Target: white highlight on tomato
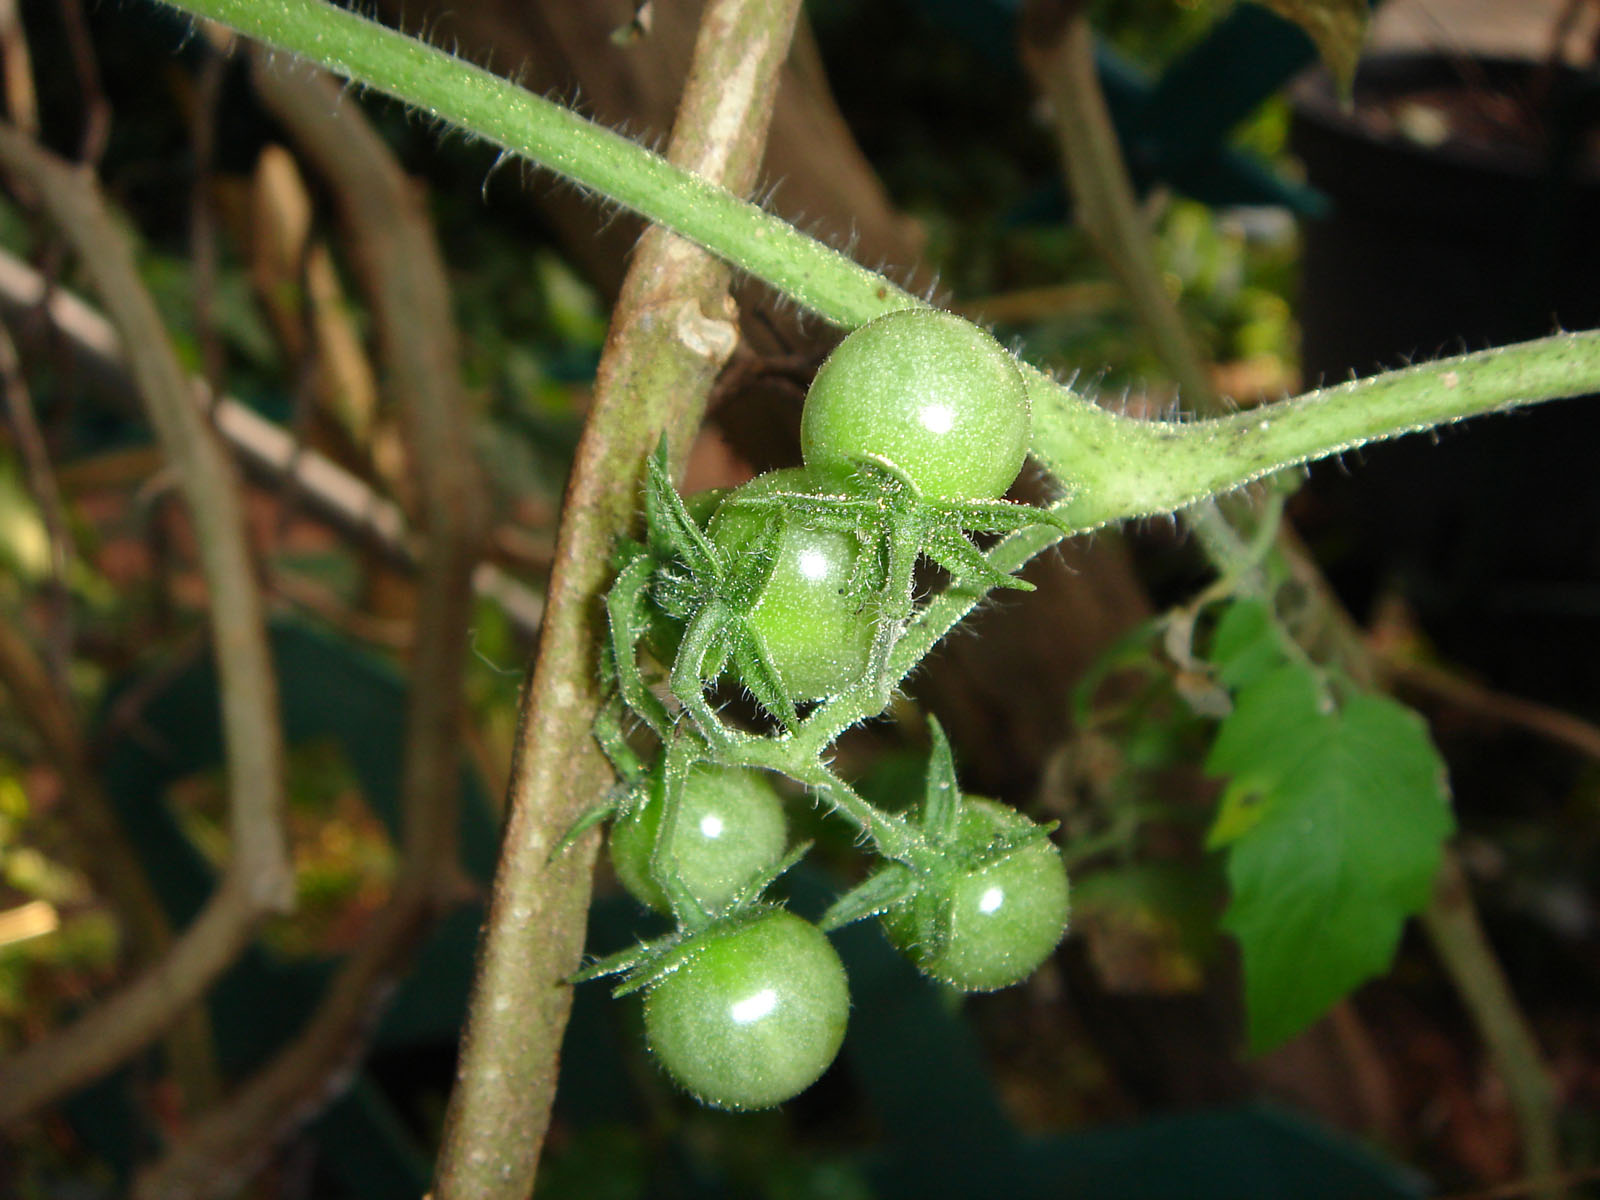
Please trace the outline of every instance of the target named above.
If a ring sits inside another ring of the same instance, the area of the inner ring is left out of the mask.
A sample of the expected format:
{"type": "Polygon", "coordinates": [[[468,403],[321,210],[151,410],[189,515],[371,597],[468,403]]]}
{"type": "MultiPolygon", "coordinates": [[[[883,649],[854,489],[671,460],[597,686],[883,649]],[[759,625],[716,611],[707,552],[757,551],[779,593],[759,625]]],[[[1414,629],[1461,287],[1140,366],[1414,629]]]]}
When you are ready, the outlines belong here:
{"type": "Polygon", "coordinates": [[[1001,908],[1005,900],[1004,889],[998,886],[993,886],[984,891],[978,902],[978,908],[980,912],[986,915],[992,914],[1001,908]]]}
{"type": "Polygon", "coordinates": [[[827,555],[820,551],[812,549],[802,551],[797,560],[798,570],[803,577],[810,581],[819,581],[825,579],[829,572],[829,561],[827,555]]]}
{"type": "Polygon", "coordinates": [[[699,830],[701,835],[709,839],[719,838],[725,831],[725,823],[720,816],[713,814],[705,814],[699,822],[699,830]]]}
{"type": "Polygon", "coordinates": [[[934,434],[947,434],[953,429],[955,422],[955,413],[951,406],[937,404],[926,406],[919,411],[918,419],[923,428],[934,434]]]}
{"type": "Polygon", "coordinates": [[[772,988],[764,988],[758,992],[734,1002],[729,1009],[730,1016],[735,1023],[741,1025],[749,1024],[771,1014],[777,1007],[777,992],[772,988]]]}

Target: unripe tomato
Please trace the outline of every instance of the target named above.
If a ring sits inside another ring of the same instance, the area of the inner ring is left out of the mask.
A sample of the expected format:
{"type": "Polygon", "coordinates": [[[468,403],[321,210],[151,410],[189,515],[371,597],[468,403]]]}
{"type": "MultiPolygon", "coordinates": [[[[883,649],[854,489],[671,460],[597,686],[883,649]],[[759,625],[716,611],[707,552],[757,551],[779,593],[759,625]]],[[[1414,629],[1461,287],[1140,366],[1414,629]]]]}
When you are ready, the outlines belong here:
{"type": "Polygon", "coordinates": [[[910,900],[886,912],[881,921],[891,941],[926,974],[963,991],[988,991],[1010,986],[1028,978],[1052,952],[1065,933],[1070,907],[1069,881],[1059,850],[1047,838],[1026,843],[998,860],[981,865],[962,866],[963,851],[969,860],[991,845],[1000,834],[1028,825],[1027,818],[993,801],[968,797],[965,801],[949,871],[931,878],[910,900]]]}
{"type": "MultiPolygon", "coordinates": [[[[875,630],[874,612],[850,591],[860,556],[869,551],[862,535],[817,528],[798,513],[779,515],[781,526],[771,552],[774,558],[771,575],[746,620],[762,638],[772,663],[794,701],[819,699],[841,693],[861,677],[869,661],[875,630]]],[[[732,556],[753,553],[771,517],[767,512],[738,505],[739,500],[778,491],[815,492],[812,478],[804,469],[772,471],[736,489],[723,502],[710,523],[709,534],[718,547],[732,556]]]]}
{"type": "Polygon", "coordinates": [[[693,951],[684,963],[646,990],[644,1015],[647,1043],[665,1069],[684,1089],[708,1105],[735,1110],[767,1108],[787,1100],[813,1083],[834,1059],[842,1041],[849,1011],[848,984],[842,964],[827,937],[811,924],[779,908],[726,930],[713,929],[697,936],[693,951]]]}
{"type": "MultiPolygon", "coordinates": [[[[779,861],[787,845],[787,826],[781,799],[763,772],[699,763],[689,769],[680,801],[671,853],[682,881],[696,898],[713,911],[723,908],[752,876],[779,861]]],[[[651,874],[650,864],[660,823],[663,779],[658,766],[651,780],[651,797],[626,818],[614,823],[609,834],[610,859],[622,885],[646,906],[665,912],[670,908],[665,892],[651,874]]]]}
{"type": "Polygon", "coordinates": [[[1030,440],[1030,407],[1026,385],[1011,355],[983,330],[952,314],[930,310],[905,310],[873,320],[847,336],[824,363],[807,394],[802,416],[802,449],[807,466],[829,481],[844,480],[859,469],[864,456],[878,456],[896,465],[926,497],[951,501],[993,499],[1002,495],[1021,471],[1030,440]]]}

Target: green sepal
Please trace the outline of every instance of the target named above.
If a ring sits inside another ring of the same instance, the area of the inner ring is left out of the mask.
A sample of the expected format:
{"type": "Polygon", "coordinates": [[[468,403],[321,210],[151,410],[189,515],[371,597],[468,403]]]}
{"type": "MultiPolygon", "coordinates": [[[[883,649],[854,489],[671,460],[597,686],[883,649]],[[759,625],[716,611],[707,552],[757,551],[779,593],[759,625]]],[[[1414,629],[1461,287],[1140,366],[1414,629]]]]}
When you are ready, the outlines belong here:
{"type": "Polygon", "coordinates": [[[1004,500],[990,500],[955,503],[925,501],[929,508],[946,516],[949,521],[963,529],[975,532],[999,534],[1013,532],[1039,525],[1048,525],[1067,536],[1073,532],[1072,527],[1052,510],[1004,500]]]}
{"type": "Polygon", "coordinates": [[[575,985],[611,975],[625,974],[632,971],[639,965],[680,940],[676,933],[666,937],[652,940],[602,958],[569,976],[566,982],[575,985]]]}
{"type": "Polygon", "coordinates": [[[782,535],[782,524],[778,519],[767,519],[757,539],[744,548],[729,565],[720,597],[739,613],[746,614],[752,610],[764,592],[776,567],[776,554],[777,544],[782,535]]]}
{"type": "Polygon", "coordinates": [[[872,873],[862,882],[839,897],[826,911],[817,924],[822,931],[831,932],[856,921],[881,914],[911,898],[917,890],[917,877],[901,863],[888,863],[872,873]]]}
{"type": "Polygon", "coordinates": [[[669,719],[665,706],[649,689],[639,669],[636,649],[649,630],[649,619],[645,606],[654,566],[647,553],[641,549],[624,563],[605,598],[610,637],[610,663],[602,657],[602,675],[608,671],[614,674],[624,702],[660,735],[666,731],[669,719]]]}
{"type": "Polygon", "coordinates": [[[923,551],[948,572],[958,584],[987,590],[997,588],[1028,592],[1035,590],[1034,584],[1000,571],[960,533],[944,529],[936,529],[929,532],[923,551]]]}
{"type": "Polygon", "coordinates": [[[717,936],[744,926],[772,911],[777,905],[755,904],[736,909],[691,932],[680,930],[650,945],[649,953],[635,958],[636,963],[612,992],[613,998],[620,998],[651,986],[683,966],[699,952],[705,938],[717,936]]]}
{"type": "Polygon", "coordinates": [[[875,523],[884,508],[882,502],[874,498],[844,494],[821,494],[781,491],[773,491],[729,501],[732,507],[769,513],[775,516],[797,514],[809,525],[830,531],[853,532],[864,524],[875,523]]]}
{"type": "MultiPolygon", "coordinates": [[[[646,768],[627,741],[622,727],[622,716],[625,706],[621,694],[613,689],[602,704],[591,727],[591,732],[615,773],[620,779],[630,786],[644,773],[646,768]]],[[[608,648],[602,647],[602,663],[611,662],[611,654],[608,648]]]]}
{"type": "Polygon", "coordinates": [[[688,511],[674,486],[670,472],[666,437],[663,433],[654,454],[647,460],[647,481],[645,493],[645,510],[651,541],[659,556],[680,558],[696,576],[721,577],[723,566],[721,556],[688,511]]]}
{"type": "Polygon", "coordinates": [[[1006,833],[995,839],[984,849],[970,856],[968,863],[969,869],[977,869],[1009,857],[1019,849],[1046,839],[1060,826],[1056,820],[1041,823],[1031,822],[1028,828],[1006,833]]]}
{"type": "Polygon", "coordinates": [[[923,830],[932,838],[942,840],[955,836],[960,814],[961,796],[949,741],[938,721],[930,714],[928,721],[931,744],[920,823],[923,830]]]}
{"type": "Polygon", "coordinates": [[[733,666],[739,678],[764,709],[788,729],[793,729],[798,722],[797,710],[781,678],[771,665],[770,659],[757,631],[746,626],[733,644],[733,666]]]}
{"type": "Polygon", "coordinates": [[[754,876],[739,889],[726,911],[730,912],[747,906],[756,900],[779,878],[799,863],[815,844],[808,840],[795,845],[776,863],[754,876]]]}

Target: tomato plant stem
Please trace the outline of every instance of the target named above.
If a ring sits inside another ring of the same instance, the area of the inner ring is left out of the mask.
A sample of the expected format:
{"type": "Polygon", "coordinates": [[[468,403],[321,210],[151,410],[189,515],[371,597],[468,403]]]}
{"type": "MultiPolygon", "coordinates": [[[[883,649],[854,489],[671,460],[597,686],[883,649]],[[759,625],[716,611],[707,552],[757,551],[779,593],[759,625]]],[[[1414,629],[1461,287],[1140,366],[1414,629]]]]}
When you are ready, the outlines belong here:
{"type": "MultiPolygon", "coordinates": [[[[838,325],[850,327],[921,302],[892,283],[736,195],[561,107],[451,55],[321,0],[168,0],[190,14],[223,22],[252,37],[310,59],[575,181],[700,245],[838,325]]],[[[1300,398],[1218,418],[1188,422],[1134,420],[1103,410],[1043,373],[1024,366],[1033,407],[1033,452],[1072,493],[1062,515],[1076,528],[1090,529],[1121,519],[1174,511],[1208,495],[1231,490],[1279,469],[1377,441],[1505,407],[1600,391],[1600,335],[1567,334],[1416,367],[1309,393],[1300,398]]]]}

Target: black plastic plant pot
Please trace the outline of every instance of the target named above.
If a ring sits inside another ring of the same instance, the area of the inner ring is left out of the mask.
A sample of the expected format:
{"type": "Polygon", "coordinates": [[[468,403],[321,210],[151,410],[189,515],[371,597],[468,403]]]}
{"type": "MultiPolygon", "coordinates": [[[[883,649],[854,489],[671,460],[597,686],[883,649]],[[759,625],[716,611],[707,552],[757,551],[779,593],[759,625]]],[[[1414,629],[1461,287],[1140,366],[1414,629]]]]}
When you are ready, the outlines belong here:
{"type": "MultiPolygon", "coordinates": [[[[1326,76],[1306,75],[1294,87],[1291,142],[1312,184],[1330,199],[1328,215],[1303,223],[1302,359],[1307,386],[1570,329],[1600,327],[1600,72],[1550,71],[1537,63],[1391,55],[1363,63],[1351,108],[1340,105],[1326,76]]],[[[1593,448],[1600,443],[1600,403],[1591,398],[1546,405],[1376,447],[1315,470],[1295,513],[1347,604],[1364,619],[1377,597],[1399,593],[1440,651],[1505,688],[1559,703],[1591,702],[1600,682],[1600,480],[1593,448]]]]}
{"type": "Polygon", "coordinates": [[[1326,74],[1308,73],[1293,88],[1292,148],[1305,165],[1308,181],[1333,201],[1328,215],[1304,225],[1302,356],[1308,382],[1368,374],[1412,357],[1430,357],[1540,336],[1556,329],[1600,326],[1600,73],[1550,69],[1533,62],[1395,54],[1365,60],[1357,77],[1352,108],[1341,105],[1326,74]]]}

